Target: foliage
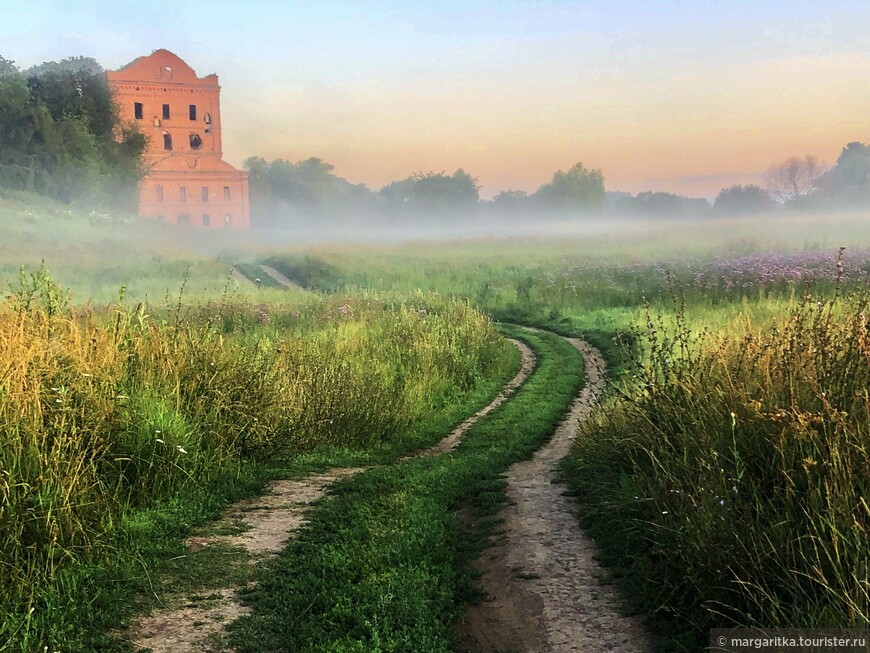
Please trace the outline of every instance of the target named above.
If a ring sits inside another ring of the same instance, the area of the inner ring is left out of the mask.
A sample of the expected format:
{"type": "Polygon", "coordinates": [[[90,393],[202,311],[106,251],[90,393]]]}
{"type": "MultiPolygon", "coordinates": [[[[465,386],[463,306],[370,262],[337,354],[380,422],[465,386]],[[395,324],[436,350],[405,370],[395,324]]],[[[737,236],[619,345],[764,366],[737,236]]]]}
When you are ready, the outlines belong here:
{"type": "Polygon", "coordinates": [[[451,176],[441,172],[417,173],[401,181],[392,182],[379,191],[379,195],[383,202],[385,210],[389,213],[407,216],[437,214],[446,217],[468,214],[476,209],[479,199],[479,185],[477,180],[463,170],[458,168],[451,176]]]}
{"type": "Polygon", "coordinates": [[[261,157],[250,157],[243,163],[250,179],[252,224],[256,227],[280,228],[289,226],[304,216],[345,215],[353,211],[365,212],[371,208],[374,202],[374,194],[363,184],[354,185],[335,175],[333,165],[314,157],[294,163],[281,159],[269,162],[261,157]]]}
{"type": "Polygon", "coordinates": [[[5,619],[0,624],[0,648],[30,651],[59,647],[65,616],[57,607],[68,599],[68,571],[83,561],[109,554],[125,535],[117,528],[134,513],[185,492],[220,486],[216,479],[237,469],[240,461],[262,461],[271,457],[291,458],[319,446],[373,449],[402,441],[411,427],[473,390],[494,369],[501,370],[504,344],[489,320],[460,302],[420,295],[406,300],[338,297],[296,305],[218,303],[192,310],[116,305],[103,315],[89,308],[71,308],[43,269],[27,276],[0,311],[0,420],[0,602],[5,619]]]}
{"type": "Polygon", "coordinates": [[[853,208],[866,207],[870,201],[870,146],[860,142],[851,142],[844,147],[839,156],[834,167],[818,180],[819,193],[825,204],[836,207],[845,208],[853,208]]]}
{"type": "Polygon", "coordinates": [[[135,206],[136,185],[142,174],[141,156],[145,146],[144,136],[132,127],[120,123],[103,71],[94,60],[81,57],[43,64],[19,75],[5,59],[0,62],[5,72],[0,75],[0,188],[30,190],[56,198],[66,203],[77,202],[92,206],[119,206],[127,208],[135,206]]]}
{"type": "Polygon", "coordinates": [[[747,185],[735,185],[721,190],[714,201],[714,208],[717,213],[733,215],[761,213],[771,211],[774,207],[774,203],[766,191],[757,185],[749,184],[747,185]]]}
{"type": "Polygon", "coordinates": [[[865,572],[870,559],[867,536],[870,512],[863,499],[870,490],[867,391],[870,380],[866,315],[869,296],[862,292],[845,298],[822,299],[809,295],[770,327],[751,330],[742,337],[696,333],[688,325],[679,302],[674,319],[666,321],[651,314],[639,329],[648,357],[636,365],[627,394],[613,400],[583,431],[566,470],[579,495],[585,523],[605,547],[609,559],[625,576],[629,593],[671,638],[671,650],[694,650],[704,642],[709,627],[866,627],[870,620],[870,582],[865,572]]]}
{"type": "Polygon", "coordinates": [[[592,211],[601,208],[605,201],[604,178],[603,173],[599,170],[588,170],[583,164],[578,162],[567,171],[558,170],[554,174],[551,182],[540,187],[536,192],[534,196],[536,203],[541,207],[548,210],[562,212],[592,211]]]}
{"type": "Polygon", "coordinates": [[[669,193],[646,191],[633,197],[629,195],[616,200],[614,210],[618,213],[649,217],[664,218],[696,217],[705,216],[710,213],[712,207],[707,200],[700,198],[690,198],[669,193]]]}

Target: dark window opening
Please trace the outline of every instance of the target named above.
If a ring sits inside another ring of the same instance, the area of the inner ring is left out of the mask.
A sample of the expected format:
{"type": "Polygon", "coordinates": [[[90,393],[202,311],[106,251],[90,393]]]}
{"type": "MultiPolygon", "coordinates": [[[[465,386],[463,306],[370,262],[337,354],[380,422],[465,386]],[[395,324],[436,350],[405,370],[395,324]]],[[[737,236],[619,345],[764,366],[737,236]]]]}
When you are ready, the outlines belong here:
{"type": "Polygon", "coordinates": [[[139,120],[143,120],[143,104],[137,101],[134,105],[134,115],[135,119],[139,120]]]}
{"type": "Polygon", "coordinates": [[[190,106],[189,104],[189,119],[194,122],[197,118],[197,108],[195,104],[191,104],[190,106]]]}
{"type": "Polygon", "coordinates": [[[210,226],[210,215],[206,214],[202,214],[202,225],[205,226],[210,226]]]}
{"type": "Polygon", "coordinates": [[[179,200],[183,202],[185,202],[187,198],[186,191],[186,187],[184,186],[180,186],[179,191],[179,200]]]}
{"type": "Polygon", "coordinates": [[[177,225],[191,225],[191,214],[179,214],[177,217],[177,225]]]}
{"type": "Polygon", "coordinates": [[[225,214],[224,219],[224,226],[228,226],[227,227],[232,225],[232,218],[231,214],[225,214]]]}
{"type": "Polygon", "coordinates": [[[210,113],[205,113],[204,116],[204,120],[205,124],[210,125],[212,121],[210,113]]]}
{"type": "Polygon", "coordinates": [[[207,202],[209,199],[209,191],[208,187],[201,187],[201,198],[203,202],[207,202]]]}
{"type": "Polygon", "coordinates": [[[168,151],[172,151],[173,147],[171,134],[164,132],[163,134],[164,150],[168,151]]]}
{"type": "Polygon", "coordinates": [[[198,150],[202,148],[203,143],[201,137],[197,134],[190,134],[189,140],[190,144],[190,148],[193,150],[198,150]]]}
{"type": "Polygon", "coordinates": [[[165,120],[170,119],[170,105],[168,104],[163,104],[162,107],[162,111],[163,119],[165,120]]]}
{"type": "Polygon", "coordinates": [[[224,186],[223,188],[223,192],[224,200],[230,200],[231,198],[231,194],[230,187],[228,186],[224,186]]]}
{"type": "Polygon", "coordinates": [[[164,189],[162,185],[157,185],[155,189],[156,193],[156,201],[159,202],[163,202],[164,200],[164,189]]]}

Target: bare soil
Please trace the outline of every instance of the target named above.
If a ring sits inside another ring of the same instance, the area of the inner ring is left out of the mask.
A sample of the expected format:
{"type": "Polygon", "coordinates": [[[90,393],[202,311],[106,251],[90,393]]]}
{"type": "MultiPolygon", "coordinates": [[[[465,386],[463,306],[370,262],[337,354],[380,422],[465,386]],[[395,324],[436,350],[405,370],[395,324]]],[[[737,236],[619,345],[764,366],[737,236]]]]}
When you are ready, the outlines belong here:
{"type": "Polygon", "coordinates": [[[459,629],[459,651],[481,653],[553,653],[615,651],[621,653],[645,653],[651,650],[649,637],[637,619],[621,616],[619,598],[613,586],[601,584],[604,573],[595,560],[596,547],[578,526],[571,498],[564,496],[564,488],[554,482],[557,462],[569,452],[580,422],[588,418],[604,387],[605,364],[599,352],[579,339],[567,339],[583,354],[586,366],[584,387],[550,441],[530,460],[515,464],[509,469],[507,493],[509,504],[502,512],[505,532],[503,542],[489,550],[475,564],[482,573],[481,586],[488,597],[485,601],[471,607],[459,629]]]}
{"type": "MultiPolygon", "coordinates": [[[[239,502],[229,507],[218,522],[210,529],[219,533],[189,537],[186,543],[191,552],[217,546],[241,548],[247,552],[252,566],[279,553],[302,525],[306,523],[306,511],[311,504],[324,496],[336,480],[362,472],[363,468],[336,468],[323,473],[292,481],[283,480],[272,483],[264,495],[239,502]],[[225,534],[227,530],[237,532],[225,534]]],[[[226,642],[225,625],[250,612],[248,607],[242,606],[237,595],[239,587],[231,585],[217,590],[204,591],[205,597],[170,593],[163,597],[165,607],[137,619],[124,631],[116,635],[129,642],[138,650],[149,648],[155,653],[215,653],[231,651],[226,642]]],[[[520,372],[505,385],[493,401],[457,427],[437,444],[418,455],[435,455],[455,448],[469,428],[479,419],[504,402],[531,375],[535,362],[534,355],[524,343],[512,340],[521,352],[522,364],[520,372]]]]}

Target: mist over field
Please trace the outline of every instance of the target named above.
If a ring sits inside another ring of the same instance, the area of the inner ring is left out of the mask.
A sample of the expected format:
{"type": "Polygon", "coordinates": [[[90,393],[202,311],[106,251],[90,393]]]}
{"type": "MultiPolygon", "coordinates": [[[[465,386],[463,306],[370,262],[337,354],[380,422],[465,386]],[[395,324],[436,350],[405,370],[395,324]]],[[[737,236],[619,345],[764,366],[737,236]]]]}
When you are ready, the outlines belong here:
{"type": "Polygon", "coordinates": [[[870,628],[870,60],[870,5],[840,0],[698,2],[621,0],[404,3],[247,3],[193,0],[176,6],[2,0],[0,8],[0,652],[37,653],[420,651],[426,653],[621,651],[625,653],[688,653],[710,650],[713,629],[746,628],[753,635],[823,627],[860,635],[870,628]]]}

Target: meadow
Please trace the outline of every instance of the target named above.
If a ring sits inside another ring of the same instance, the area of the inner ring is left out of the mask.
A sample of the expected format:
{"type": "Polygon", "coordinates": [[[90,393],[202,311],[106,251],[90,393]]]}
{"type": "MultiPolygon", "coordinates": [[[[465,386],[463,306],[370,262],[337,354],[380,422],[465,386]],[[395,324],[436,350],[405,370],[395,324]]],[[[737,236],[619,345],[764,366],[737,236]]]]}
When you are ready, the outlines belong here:
{"type": "MultiPolygon", "coordinates": [[[[107,304],[75,303],[44,265],[21,271],[0,307],[0,568],[1,650],[42,650],[45,644],[69,650],[91,650],[86,642],[112,612],[112,602],[131,598],[148,577],[143,550],[157,541],[172,540],[234,498],[261,488],[276,463],[310,467],[340,458],[371,464],[429,444],[434,434],[422,435],[421,425],[482,391],[490,393],[515,366],[514,349],[499,336],[490,319],[460,301],[431,294],[362,293],[322,296],[300,291],[251,288],[251,296],[190,283],[184,260],[163,266],[159,284],[181,279],[177,296],[158,303],[131,302],[118,287],[116,301],[107,304]]],[[[83,287],[106,270],[83,265],[65,271],[83,287]]],[[[128,258],[126,264],[132,271],[138,259],[128,258]]],[[[211,272],[191,277],[206,282],[211,272]]]]}
{"type": "Polygon", "coordinates": [[[500,319],[541,325],[568,335],[583,335],[598,345],[620,372],[595,420],[580,430],[574,452],[562,464],[562,475],[577,497],[582,523],[598,541],[602,554],[629,600],[626,608],[644,614],[662,652],[702,650],[709,628],[725,626],[790,627],[866,627],[870,621],[870,547],[868,543],[870,476],[870,353],[868,335],[869,224],[863,216],[781,216],[717,225],[666,225],[610,240],[465,243],[444,249],[399,247],[367,254],[329,250],[272,261],[289,273],[319,269],[321,288],[340,290],[355,287],[439,289],[472,302],[500,319]]]}
{"type": "MultiPolygon", "coordinates": [[[[862,214],[790,215],[698,221],[617,221],[574,229],[572,237],[553,237],[559,226],[530,228],[529,234],[437,242],[289,246],[141,223],[130,217],[84,214],[27,196],[5,194],[0,203],[5,222],[0,268],[10,295],[0,309],[0,462],[2,606],[0,640],[8,650],[40,650],[49,633],[84,643],[123,620],[131,595],[142,596],[182,537],[234,498],[257,491],[280,463],[284,475],[333,464],[392,463],[401,454],[427,445],[486,398],[516,368],[516,355],[499,334],[496,321],[522,323],[586,338],[603,351],[613,371],[608,397],[560,470],[577,499],[581,518],[633,610],[645,615],[661,651],[700,651],[711,626],[867,626],[870,618],[868,473],[870,469],[870,347],[867,332],[870,225],[862,214]],[[259,274],[269,264],[299,286],[286,289],[259,274]]],[[[456,609],[475,595],[467,561],[480,552],[481,533],[463,533],[455,512],[462,505],[495,515],[503,470],[543,441],[576,388],[556,339],[531,342],[546,357],[523,393],[470,435],[467,448],[449,460],[390,465],[351,481],[336,500],[317,505],[315,519],[251,595],[254,616],[238,625],[237,645],[258,635],[276,647],[341,646],[346,633],[328,626],[349,619],[374,642],[449,650],[456,609]],[[389,603],[397,587],[414,587],[405,604],[389,603]],[[317,600],[324,610],[301,616],[293,608],[317,600]],[[352,595],[356,613],[340,612],[352,595]],[[337,610],[328,624],[317,616],[337,610]]]]}

